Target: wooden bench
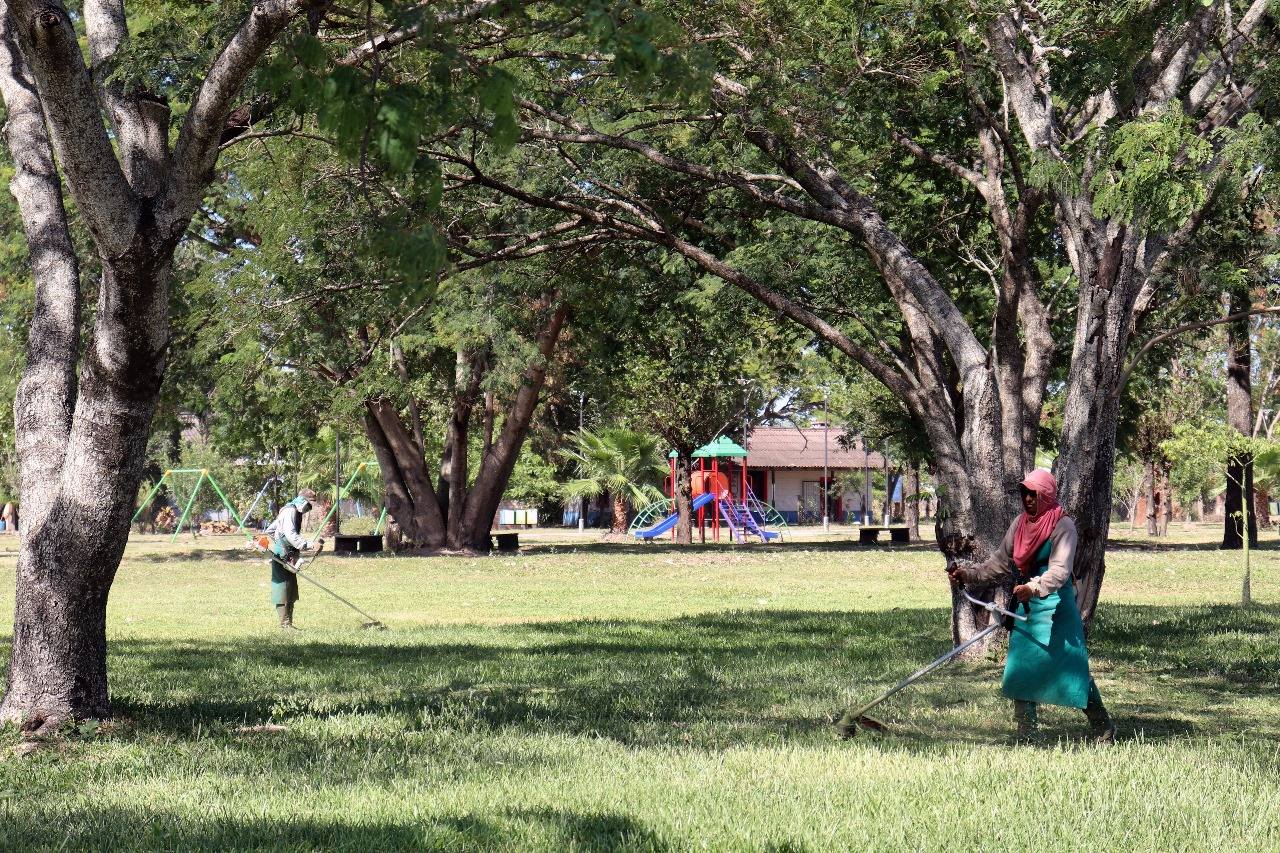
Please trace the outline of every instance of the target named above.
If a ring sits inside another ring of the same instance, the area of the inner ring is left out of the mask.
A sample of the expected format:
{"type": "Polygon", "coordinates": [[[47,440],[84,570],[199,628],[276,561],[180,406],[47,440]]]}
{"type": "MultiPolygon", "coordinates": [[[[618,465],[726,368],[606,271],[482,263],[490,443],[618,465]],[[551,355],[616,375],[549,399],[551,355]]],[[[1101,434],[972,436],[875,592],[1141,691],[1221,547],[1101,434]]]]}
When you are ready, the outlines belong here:
{"type": "Polygon", "coordinates": [[[514,532],[500,532],[492,534],[496,550],[501,553],[517,553],[519,550],[519,534],[514,532]]]}
{"type": "Polygon", "coordinates": [[[334,553],[346,555],[376,553],[383,551],[383,538],[379,535],[336,535],[334,539],[334,553]]]}
{"type": "Polygon", "coordinates": [[[877,542],[879,534],[883,531],[888,531],[891,537],[890,541],[894,543],[910,543],[910,528],[905,526],[860,526],[859,531],[859,544],[873,544],[877,542]]]}

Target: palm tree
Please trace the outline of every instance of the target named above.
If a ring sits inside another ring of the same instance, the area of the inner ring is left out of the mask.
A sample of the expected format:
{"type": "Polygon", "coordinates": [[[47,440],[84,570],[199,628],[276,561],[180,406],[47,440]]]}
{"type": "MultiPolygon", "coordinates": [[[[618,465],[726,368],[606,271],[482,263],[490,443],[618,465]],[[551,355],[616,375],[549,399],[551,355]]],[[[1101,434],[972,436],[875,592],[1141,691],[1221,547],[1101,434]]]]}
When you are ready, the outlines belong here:
{"type": "Polygon", "coordinates": [[[665,498],[657,485],[667,470],[667,463],[659,447],[660,439],[653,435],[622,428],[614,428],[597,432],[583,429],[573,436],[573,446],[561,451],[562,457],[577,464],[578,476],[563,487],[567,499],[594,498],[607,491],[612,496],[613,508],[612,533],[625,533],[627,525],[627,504],[638,510],[665,498]]]}

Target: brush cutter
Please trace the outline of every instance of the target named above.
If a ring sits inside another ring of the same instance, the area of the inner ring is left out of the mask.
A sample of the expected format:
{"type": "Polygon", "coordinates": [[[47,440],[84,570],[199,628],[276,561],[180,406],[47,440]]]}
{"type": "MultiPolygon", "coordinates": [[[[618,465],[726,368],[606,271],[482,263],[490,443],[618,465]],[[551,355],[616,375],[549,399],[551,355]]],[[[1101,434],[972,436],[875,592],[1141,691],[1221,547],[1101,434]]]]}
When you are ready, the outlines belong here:
{"type": "Polygon", "coordinates": [[[1003,627],[1012,627],[1011,619],[1026,622],[1028,617],[1005,609],[995,603],[978,600],[962,590],[962,594],[970,602],[988,611],[992,616],[990,625],[970,638],[914,673],[877,698],[862,707],[846,712],[836,725],[837,732],[843,738],[853,738],[861,727],[883,732],[889,731],[884,724],[865,716],[867,712],[933,671],[948,663],[962,652],[1003,627]],[[995,614],[1000,614],[1005,619],[996,619],[995,614]]]}
{"type": "Polygon", "coordinates": [[[364,611],[344,597],[333,591],[308,575],[301,572],[304,566],[315,561],[323,550],[323,544],[312,554],[308,557],[300,557],[295,564],[282,557],[275,556],[271,549],[271,538],[265,534],[252,539],[255,549],[272,555],[272,559],[277,560],[285,566],[291,572],[327,593],[363,617],[366,621],[360,626],[365,629],[389,630],[382,622],[364,611]]]}

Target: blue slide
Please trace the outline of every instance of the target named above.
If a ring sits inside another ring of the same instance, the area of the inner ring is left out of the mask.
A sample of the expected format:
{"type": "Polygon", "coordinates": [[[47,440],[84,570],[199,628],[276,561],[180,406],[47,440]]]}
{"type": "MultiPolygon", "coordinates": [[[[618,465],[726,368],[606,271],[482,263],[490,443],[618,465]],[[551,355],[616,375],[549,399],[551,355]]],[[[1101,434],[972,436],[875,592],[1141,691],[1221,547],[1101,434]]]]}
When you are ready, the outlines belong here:
{"type": "MultiPolygon", "coordinates": [[[[635,531],[635,536],[642,539],[651,540],[669,531],[678,521],[678,513],[674,513],[651,527],[635,531]]],[[[697,511],[713,501],[715,496],[710,493],[705,493],[695,498],[691,504],[691,511],[697,511]]]]}

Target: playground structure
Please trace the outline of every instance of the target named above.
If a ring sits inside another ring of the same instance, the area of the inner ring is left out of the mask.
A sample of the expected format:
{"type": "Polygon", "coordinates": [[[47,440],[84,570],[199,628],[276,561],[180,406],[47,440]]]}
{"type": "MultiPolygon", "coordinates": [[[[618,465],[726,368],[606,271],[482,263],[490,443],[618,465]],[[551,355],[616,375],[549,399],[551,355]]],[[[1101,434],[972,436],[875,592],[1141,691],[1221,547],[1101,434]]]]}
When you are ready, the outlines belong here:
{"type": "MultiPolygon", "coordinates": [[[[713,539],[719,541],[722,523],[734,543],[744,544],[749,536],[758,537],[763,543],[782,539],[787,523],[776,510],[758,499],[749,485],[745,449],[723,435],[691,454],[699,466],[690,474],[692,498],[689,511],[695,513],[700,540],[706,542],[709,520],[713,539]],[[721,470],[721,460],[725,460],[725,470],[721,470]]],[[[656,502],[637,515],[629,531],[639,539],[651,541],[668,532],[673,532],[680,516],[675,508],[676,469],[677,451],[670,453],[670,472],[665,484],[668,500],[656,502]]]]}

